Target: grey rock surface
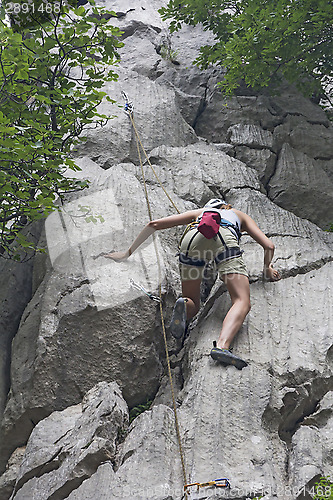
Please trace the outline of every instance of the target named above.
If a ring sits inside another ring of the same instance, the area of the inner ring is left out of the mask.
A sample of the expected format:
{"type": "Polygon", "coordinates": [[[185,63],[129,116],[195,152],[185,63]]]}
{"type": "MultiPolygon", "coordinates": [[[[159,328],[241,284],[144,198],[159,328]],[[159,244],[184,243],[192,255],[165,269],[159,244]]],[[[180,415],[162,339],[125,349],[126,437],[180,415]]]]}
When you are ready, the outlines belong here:
{"type": "Polygon", "coordinates": [[[246,164],[249,168],[253,168],[258,172],[259,176],[259,180],[262,182],[263,186],[267,186],[270,180],[273,175],[275,170],[276,160],[276,154],[268,149],[255,149],[245,146],[237,146],[233,149],[235,158],[246,164]]]}
{"type": "Polygon", "coordinates": [[[264,148],[273,149],[273,134],[267,130],[265,130],[258,126],[254,125],[244,125],[238,124],[233,126],[228,129],[229,139],[230,143],[236,145],[241,145],[251,147],[255,149],[259,149],[264,148]]]}
{"type": "Polygon", "coordinates": [[[178,456],[177,443],[174,426],[173,412],[168,406],[158,405],[151,410],[146,412],[138,417],[129,429],[128,437],[120,448],[118,458],[119,466],[115,472],[108,463],[100,466],[96,474],[86,481],[67,498],[71,500],[88,499],[93,489],[102,485],[103,493],[101,498],[110,498],[128,500],[134,498],[139,499],[148,498],[153,500],[170,498],[170,499],[182,497],[181,466],[178,456]]]}
{"type": "Polygon", "coordinates": [[[69,407],[61,412],[55,412],[37,425],[31,435],[20,469],[14,491],[13,499],[20,500],[31,498],[47,499],[51,496],[55,498],[66,498],[73,488],[77,488],[82,482],[93,474],[101,462],[114,460],[120,437],[127,427],[128,423],[128,411],[127,406],[116,383],[101,382],[88,392],[80,405],[69,407]]]}
{"type": "Polygon", "coordinates": [[[316,159],[332,159],[333,154],[332,137],[332,133],[329,127],[326,127],[322,124],[314,125],[304,121],[298,117],[285,123],[274,130],[274,136],[275,144],[280,146],[285,142],[290,144],[294,148],[316,159]]]}
{"type": "Polygon", "coordinates": [[[326,229],[330,226],[333,215],[331,195],[333,191],[332,176],[332,127],[323,110],[294,92],[284,92],[280,97],[253,96],[238,96],[227,100],[220,94],[215,94],[197,120],[195,128],[197,134],[215,143],[229,143],[235,146],[230,154],[258,171],[260,180],[267,191],[269,197],[279,205],[301,217],[306,218],[326,229]],[[322,200],[321,207],[314,200],[322,200]]]}
{"type": "Polygon", "coordinates": [[[0,415],[3,414],[10,385],[9,375],[10,359],[10,348],[12,340],[17,331],[21,316],[24,310],[31,298],[32,294],[31,290],[32,286],[32,261],[22,264],[6,261],[2,259],[0,262],[0,297],[1,303],[0,326],[0,415]]]}
{"type": "Polygon", "coordinates": [[[321,227],[327,227],[331,224],[332,218],[331,208],[333,205],[333,186],[331,180],[324,170],[317,164],[310,157],[286,144],[285,143],[280,152],[275,171],[269,182],[269,194],[271,199],[281,206],[293,212],[300,217],[309,219],[316,223],[321,227]],[[306,203],[302,204],[303,199],[306,203]]]}
{"type": "MultiPolygon", "coordinates": [[[[208,145],[203,141],[193,145],[181,148],[168,148],[164,146],[151,150],[150,161],[157,166],[160,180],[165,187],[183,199],[202,205],[210,198],[218,196],[224,196],[230,189],[250,187],[255,190],[260,190],[260,185],[256,175],[241,162],[236,160],[212,145],[208,145]]],[[[151,170],[147,172],[147,180],[152,184],[158,184],[151,170]]]]}
{"type": "Polygon", "coordinates": [[[20,447],[15,450],[10,457],[7,463],[5,471],[0,478],[0,498],[7,499],[11,496],[15,486],[19,472],[20,467],[24,456],[26,447],[20,447]]]}
{"type": "Polygon", "coordinates": [[[104,129],[89,132],[88,141],[79,148],[76,160],[83,170],[74,175],[91,180],[89,190],[69,195],[62,210],[47,217],[41,240],[48,253],[35,259],[28,274],[3,267],[4,331],[12,330],[3,346],[4,369],[8,387],[0,392],[4,408],[0,439],[1,470],[0,493],[4,500],[84,500],[179,500],[183,494],[183,479],[166,368],[159,305],[144,293],[158,295],[160,283],[165,324],[170,320],[173,303],[181,291],[176,254],[183,228],[177,227],[157,234],[155,240],[159,261],[151,238],[126,262],[118,263],[102,258],[101,253],[126,249],[149,219],[134,133],[129,117],[122,111],[122,90],[134,104],[135,122],[155,174],[142,154],[144,174],[154,219],[175,213],[175,208],[162,190],[161,182],[180,212],[202,206],[211,197],[224,197],[234,206],[250,215],[276,246],[273,264],[283,276],[278,283],[266,282],[262,275],[263,249],[246,234],[241,240],[250,280],[252,308],[234,342],[234,351],[250,364],[241,371],[216,364],[208,355],[231,303],[224,284],[211,278],[206,299],[184,342],[167,336],[188,482],[203,482],[226,476],[231,481],[231,491],[193,488],[191,498],[235,498],[243,500],[262,496],[266,500],[297,500],[323,476],[332,476],[333,375],[332,296],[333,235],[323,229],[332,223],[332,128],[323,110],[292,90],[284,89],[279,97],[240,95],[226,100],[216,87],[224,72],[213,67],[202,72],[191,64],[202,44],[209,43],[210,35],[198,27],[188,27],[171,36],[157,12],[165,0],[107,0],[104,4],[119,16],[110,20],[124,31],[118,80],[105,87],[117,104],[103,103],[100,111],[116,115],[104,129]],[[148,399],[154,403],[128,426],[128,408],[147,404],[148,399]],[[16,300],[15,286],[28,280],[33,294],[16,300]]]}
{"type": "Polygon", "coordinates": [[[129,117],[125,114],[122,105],[126,104],[122,92],[125,92],[131,102],[135,103],[135,122],[145,147],[148,151],[160,145],[181,146],[196,142],[197,138],[192,128],[186,123],[179,110],[175,91],[171,88],[161,85],[147,77],[130,70],[120,68],[116,70],[120,79],[116,82],[110,82],[102,89],[116,100],[116,104],[108,102],[102,103],[99,107],[99,112],[114,117],[106,126],[99,130],[97,134],[92,131],[86,132],[87,141],[82,145],[78,147],[78,154],[84,156],[88,154],[95,161],[104,168],[109,168],[116,164],[129,161],[138,162],[138,155],[135,136],[129,117]]]}
{"type": "Polygon", "coordinates": [[[308,99],[299,94],[296,94],[291,90],[285,90],[283,94],[274,98],[275,107],[278,108],[280,114],[305,118],[307,122],[315,125],[320,124],[327,126],[329,126],[329,119],[323,109],[313,103],[308,99]]]}
{"type": "Polygon", "coordinates": [[[128,402],[132,406],[154,396],[163,370],[161,361],[162,339],[156,336],[158,321],[157,311],[149,299],[131,286],[131,278],[156,293],[158,282],[157,262],[152,243],[139,252],[136,258],[120,265],[104,258],[94,259],[101,251],[107,252],[132,241],[143,221],[147,220],[146,209],[137,195],[137,189],[143,195],[142,188],[134,176],[120,167],[107,173],[100,169],[104,177],[104,183],[100,182],[99,189],[69,203],[63,214],[54,213],[47,221],[46,227],[49,255],[52,265],[22,317],[20,328],[13,341],[11,369],[11,389],[2,425],[2,433],[8,437],[2,442],[15,442],[15,447],[24,442],[32,429],[32,421],[38,421],[56,409],[62,409],[81,400],[83,394],[101,380],[118,381],[128,402]],[[105,223],[87,224],[77,208],[80,203],[90,206],[96,215],[103,213],[105,223]],[[124,202],[130,189],[136,197],[124,202]],[[132,233],[124,233],[125,220],[132,233]]]}
{"type": "MultiPolygon", "coordinates": [[[[6,253],[2,254],[0,260],[0,419],[1,419],[5,406],[10,385],[10,379],[9,374],[11,361],[10,359],[11,343],[17,331],[24,310],[31,299],[33,294],[33,274],[34,264],[32,256],[22,250],[21,253],[22,262],[18,262],[14,260],[8,260],[6,253]]],[[[34,242],[38,241],[42,228],[42,224],[39,223],[27,226],[24,230],[28,239],[34,242]]]]}

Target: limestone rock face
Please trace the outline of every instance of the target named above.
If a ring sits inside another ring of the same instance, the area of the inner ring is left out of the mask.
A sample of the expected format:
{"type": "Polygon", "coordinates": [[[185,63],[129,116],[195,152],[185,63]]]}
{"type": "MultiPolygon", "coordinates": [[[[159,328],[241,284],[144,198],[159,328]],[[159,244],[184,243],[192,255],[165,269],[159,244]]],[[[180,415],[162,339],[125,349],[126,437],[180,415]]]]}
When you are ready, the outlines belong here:
{"type": "Polygon", "coordinates": [[[12,494],[19,472],[20,466],[22,462],[25,452],[26,447],[20,447],[15,450],[12,454],[7,463],[5,471],[0,478],[0,498],[8,499],[12,494]]]}
{"type": "Polygon", "coordinates": [[[67,408],[61,412],[55,412],[37,425],[31,435],[19,472],[13,496],[17,500],[37,497],[41,499],[49,498],[51,494],[55,498],[64,498],[95,471],[100,463],[106,460],[110,461],[114,460],[119,437],[128,425],[128,413],[127,406],[116,383],[109,384],[102,382],[89,391],[83,400],[82,405],[67,408]]]}
{"type": "MultiPolygon", "coordinates": [[[[257,178],[251,170],[244,168],[244,164],[211,145],[201,142],[184,148],[168,148],[163,146],[155,149],[151,152],[150,159],[153,164],[158,166],[159,178],[163,185],[183,199],[202,205],[211,197],[222,196],[234,187],[241,188],[250,187],[259,192],[260,184],[257,178]]],[[[147,173],[147,181],[153,185],[158,183],[150,169],[147,173]]]]}
{"type": "MultiPolygon", "coordinates": [[[[1,419],[5,406],[8,392],[10,385],[9,371],[11,362],[10,357],[11,343],[17,331],[24,310],[31,299],[33,294],[33,282],[34,264],[31,256],[22,250],[21,256],[23,262],[18,262],[4,258],[0,258],[0,417],[1,419]]],[[[42,227],[39,223],[25,228],[28,238],[38,242],[42,227]]]]}
{"type": "Polygon", "coordinates": [[[331,180],[324,170],[307,155],[291,147],[287,144],[284,144],[279,155],[275,171],[271,178],[269,183],[270,187],[269,192],[271,199],[281,206],[288,205],[288,209],[292,211],[301,217],[309,219],[315,222],[322,227],[327,227],[331,224],[332,216],[330,208],[333,201],[333,192],[331,180]],[[303,207],[300,205],[299,200],[307,200],[303,207]],[[293,182],[297,177],[297,183],[293,182]],[[288,186],[292,186],[292,190],[288,186]]]}
{"type": "Polygon", "coordinates": [[[283,145],[286,141],[292,147],[315,159],[332,159],[333,154],[332,137],[330,128],[322,124],[314,125],[315,124],[305,123],[301,118],[295,118],[285,124],[277,127],[274,131],[274,140],[276,145],[283,145]]]}
{"type": "Polygon", "coordinates": [[[10,348],[12,339],[17,331],[21,316],[24,310],[31,298],[32,278],[32,261],[22,264],[0,260],[0,278],[1,282],[0,287],[1,303],[0,326],[0,343],[1,347],[0,364],[0,416],[3,413],[10,384],[9,377],[10,355],[10,348]]]}
{"type": "Polygon", "coordinates": [[[237,159],[244,163],[249,167],[255,169],[258,173],[259,179],[263,185],[266,185],[273,175],[275,171],[276,159],[276,154],[269,149],[255,149],[245,146],[237,146],[231,151],[237,159]]]}
{"type": "Polygon", "coordinates": [[[230,135],[230,139],[231,144],[238,145],[243,145],[255,148],[266,148],[270,149],[273,148],[273,137],[272,133],[259,127],[255,125],[239,125],[241,124],[230,127],[228,131],[230,135]]]}
{"type": "Polygon", "coordinates": [[[114,116],[112,120],[96,134],[92,131],[86,132],[87,142],[78,148],[79,153],[85,155],[89,150],[89,157],[96,161],[104,168],[108,168],[118,163],[130,161],[138,163],[138,155],[135,136],[130,119],[119,105],[126,102],[122,94],[123,91],[134,104],[136,125],[140,132],[141,140],[144,140],[145,147],[148,151],[160,145],[181,146],[198,141],[192,127],[186,123],[179,110],[175,91],[167,86],[163,86],[136,72],[119,68],[118,73],[120,79],[116,82],[110,82],[106,85],[104,90],[117,101],[117,105],[107,102],[99,106],[99,111],[104,114],[114,116]]]}
{"type": "MultiPolygon", "coordinates": [[[[133,287],[131,279],[156,293],[159,279],[155,251],[152,243],[139,252],[133,261],[119,264],[101,257],[94,259],[97,255],[128,244],[147,217],[143,203],[137,196],[137,189],[143,197],[142,188],[134,175],[119,167],[107,173],[100,169],[105,181],[97,178],[96,185],[86,195],[68,203],[66,211],[52,214],[46,223],[46,235],[51,266],[22,317],[20,327],[13,342],[11,368],[11,388],[4,416],[2,430],[7,437],[5,441],[14,442],[17,446],[24,442],[32,429],[32,422],[37,421],[56,409],[62,409],[81,400],[83,394],[101,380],[118,381],[129,404],[133,406],[152,396],[156,393],[162,371],[162,338],[156,335],[158,320],[157,312],[149,299],[133,287]],[[104,222],[89,225],[80,214],[80,205],[89,206],[95,215],[103,214],[104,222]],[[131,200],[125,201],[130,191],[136,194],[131,200]],[[125,225],[132,228],[130,233],[124,229],[125,225]]],[[[80,163],[88,171],[91,167],[91,162],[80,163]]],[[[165,263],[160,270],[165,277],[165,263]]]]}
{"type": "Polygon", "coordinates": [[[230,154],[258,171],[260,180],[265,188],[269,197],[277,204],[301,217],[307,218],[325,229],[330,226],[333,214],[332,209],[332,128],[323,110],[297,94],[285,91],[280,97],[252,96],[238,96],[226,101],[219,93],[213,96],[203,113],[198,117],[195,128],[197,133],[213,142],[233,144],[234,148],[230,150],[230,154]],[[318,205],[318,200],[322,200],[322,207],[318,205]],[[288,161],[284,158],[288,154],[288,161]]]}
{"type": "Polygon", "coordinates": [[[118,81],[105,87],[117,104],[103,103],[100,111],[116,115],[105,128],[91,131],[77,153],[76,163],[83,169],[74,175],[91,181],[87,190],[69,195],[61,211],[48,216],[40,241],[48,252],[32,260],[27,268],[3,264],[0,291],[3,301],[2,371],[4,383],[0,395],[3,412],[0,433],[1,476],[0,497],[4,500],[110,500],[179,500],[183,495],[184,480],[167,373],[159,303],[160,289],[187,482],[204,482],[223,477],[230,479],[231,490],[191,488],[191,499],[250,498],[262,497],[266,500],[297,500],[310,498],[308,491],[323,476],[332,476],[333,375],[332,298],[333,233],[322,230],[332,224],[332,128],[323,110],[291,89],[284,89],[279,97],[241,94],[226,100],[215,86],[223,78],[223,70],[212,68],[202,71],[191,65],[201,45],[211,42],[210,35],[198,27],[187,27],[171,36],[157,12],[165,0],[105,0],[104,4],[119,16],[109,20],[124,30],[118,81]],[[154,219],[203,206],[210,198],[221,197],[251,216],[275,245],[274,264],[283,278],[275,284],[262,279],[263,249],[245,233],[241,241],[250,281],[252,308],[234,342],[234,351],[249,363],[242,371],[216,364],[208,355],[231,303],[225,285],[208,269],[203,304],[185,340],[174,340],[167,331],[174,301],[181,291],[176,254],[183,228],[177,226],[149,238],[128,260],[117,263],[102,256],[108,252],[126,250],[149,220],[146,193],[154,219]],[[144,184],[132,122],[122,109],[124,91],[134,105],[134,121],[150,162],[142,152],[144,184]],[[128,408],[144,411],[128,426],[128,408]]]}

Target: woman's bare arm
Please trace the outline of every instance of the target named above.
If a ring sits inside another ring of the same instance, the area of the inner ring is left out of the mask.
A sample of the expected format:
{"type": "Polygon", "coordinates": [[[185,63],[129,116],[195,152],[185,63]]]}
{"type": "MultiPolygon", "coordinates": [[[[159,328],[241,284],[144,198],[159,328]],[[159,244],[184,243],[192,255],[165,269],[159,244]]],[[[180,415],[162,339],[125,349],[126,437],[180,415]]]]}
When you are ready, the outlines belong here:
{"type": "Polygon", "coordinates": [[[246,214],[238,210],[234,210],[238,216],[241,222],[241,230],[246,232],[257,242],[263,247],[264,251],[264,273],[265,277],[273,281],[277,281],[281,278],[280,274],[274,269],[271,264],[274,254],[274,250],[275,248],[273,243],[260,229],[252,218],[246,214]]]}
{"type": "Polygon", "coordinates": [[[197,218],[201,213],[203,209],[198,209],[159,219],[154,220],[149,222],[142,231],[141,231],[128,250],[124,252],[115,252],[108,254],[104,255],[104,257],[112,259],[116,261],[121,261],[127,259],[144,241],[157,230],[167,229],[175,226],[188,224],[197,218]]]}

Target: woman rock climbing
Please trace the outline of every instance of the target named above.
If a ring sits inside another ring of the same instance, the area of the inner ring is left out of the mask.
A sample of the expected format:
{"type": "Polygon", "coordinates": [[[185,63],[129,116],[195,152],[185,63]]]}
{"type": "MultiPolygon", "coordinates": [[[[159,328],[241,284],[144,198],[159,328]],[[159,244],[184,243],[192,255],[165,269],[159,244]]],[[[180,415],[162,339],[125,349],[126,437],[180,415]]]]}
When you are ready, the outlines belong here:
{"type": "Polygon", "coordinates": [[[170,325],[170,331],[174,337],[181,338],[184,334],[188,323],[200,309],[200,286],[203,276],[203,272],[206,262],[215,261],[219,276],[226,285],[232,301],[232,305],[224,319],[219,337],[210,353],[212,358],[221,362],[234,365],[239,369],[248,366],[246,362],[230,351],[230,346],[250,309],[250,290],[247,270],[242,257],[242,252],[239,247],[240,233],[245,231],[264,248],[264,274],[266,278],[272,281],[280,280],[280,274],[273,268],[271,264],[274,253],[274,244],[259,228],[250,216],[233,208],[222,199],[212,199],[202,208],[155,220],[150,221],[141,232],[127,251],[107,254],[103,256],[118,261],[125,260],[151,235],[156,231],[180,225],[187,225],[180,241],[179,248],[180,271],[182,286],[182,297],[176,301],[170,325]]]}

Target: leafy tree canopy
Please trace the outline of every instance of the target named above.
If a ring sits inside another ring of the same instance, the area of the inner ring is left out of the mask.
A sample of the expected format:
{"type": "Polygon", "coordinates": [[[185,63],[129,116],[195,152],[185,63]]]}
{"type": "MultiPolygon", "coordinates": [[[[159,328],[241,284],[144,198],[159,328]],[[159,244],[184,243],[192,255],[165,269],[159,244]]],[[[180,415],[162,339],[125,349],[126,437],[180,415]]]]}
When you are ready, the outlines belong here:
{"type": "Polygon", "coordinates": [[[301,92],[307,96],[326,93],[328,98],[329,79],[333,68],[333,11],[331,2],[322,0],[169,0],[168,6],[159,11],[164,20],[171,19],[171,32],[181,29],[182,23],[193,25],[202,24],[205,30],[210,30],[215,36],[215,44],[201,47],[200,54],[195,62],[204,69],[211,64],[216,64],[226,68],[226,74],[221,86],[228,95],[234,92],[242,80],[247,86],[258,90],[268,86],[272,89],[277,87],[283,79],[297,86],[301,92]]]}
{"type": "Polygon", "coordinates": [[[22,12],[28,2],[21,2],[21,8],[14,13],[8,2],[5,9],[11,10],[12,27],[8,26],[3,13],[0,23],[0,234],[1,256],[22,260],[22,246],[28,250],[35,247],[36,243],[23,238],[21,230],[23,226],[44,217],[58,207],[64,193],[83,188],[88,184],[68,177],[67,169],[78,170],[70,155],[73,146],[82,139],[82,130],[105,124],[109,117],[97,112],[97,108],[104,97],[113,102],[101,89],[105,82],[118,79],[112,67],[119,59],[117,49],[123,45],[119,39],[120,31],[107,22],[115,14],[95,5],[93,0],[89,0],[88,6],[76,8],[71,7],[61,1],[45,4],[50,10],[22,12]]]}

